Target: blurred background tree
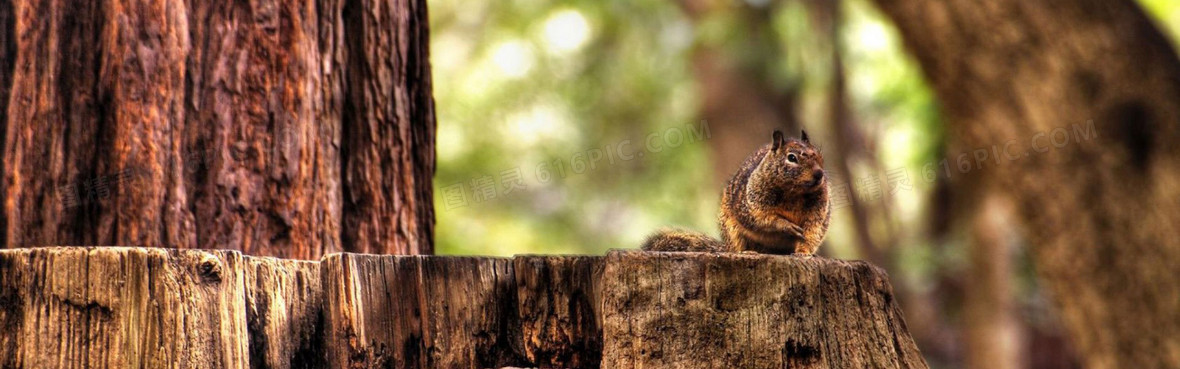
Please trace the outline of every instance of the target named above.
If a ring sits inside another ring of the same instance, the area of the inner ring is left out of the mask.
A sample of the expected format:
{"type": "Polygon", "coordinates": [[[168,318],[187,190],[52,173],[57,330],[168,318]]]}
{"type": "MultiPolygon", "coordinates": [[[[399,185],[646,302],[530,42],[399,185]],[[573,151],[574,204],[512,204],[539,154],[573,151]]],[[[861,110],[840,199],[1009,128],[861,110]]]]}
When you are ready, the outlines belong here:
{"type": "MultiPolygon", "coordinates": [[[[825,152],[834,190],[850,193],[834,212],[833,225],[821,253],[832,257],[869,260],[889,270],[912,332],[932,367],[1075,367],[1079,365],[1038,282],[1022,239],[1015,234],[1004,203],[983,195],[972,180],[946,181],[929,170],[945,164],[947,140],[936,101],[915,60],[906,53],[895,27],[867,0],[628,1],[487,1],[431,0],[430,7],[438,130],[438,170],[435,181],[439,254],[602,253],[611,248],[634,248],[658,226],[683,226],[717,235],[715,217],[721,187],[740,161],[776,129],[806,129],[825,152]]],[[[1180,34],[1180,3],[1168,0],[1140,0],[1140,4],[1175,41],[1180,34]]]]}

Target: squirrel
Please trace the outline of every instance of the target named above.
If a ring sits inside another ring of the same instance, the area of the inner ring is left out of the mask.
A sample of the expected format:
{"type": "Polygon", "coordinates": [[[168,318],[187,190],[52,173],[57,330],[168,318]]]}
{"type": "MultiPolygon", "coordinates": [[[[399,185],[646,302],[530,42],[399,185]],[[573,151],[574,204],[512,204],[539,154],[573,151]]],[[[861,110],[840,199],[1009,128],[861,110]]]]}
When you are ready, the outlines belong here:
{"type": "Polygon", "coordinates": [[[648,251],[747,252],[775,254],[796,254],[809,256],[814,254],[825,237],[830,220],[830,203],[827,179],[824,172],[822,155],[810,142],[805,130],[799,139],[785,139],[781,131],[774,131],[771,143],[765,144],[745,160],[738,172],[733,175],[722,195],[719,222],[723,238],[718,240],[698,232],[670,229],[662,230],[649,237],[641,249],[648,251]]]}

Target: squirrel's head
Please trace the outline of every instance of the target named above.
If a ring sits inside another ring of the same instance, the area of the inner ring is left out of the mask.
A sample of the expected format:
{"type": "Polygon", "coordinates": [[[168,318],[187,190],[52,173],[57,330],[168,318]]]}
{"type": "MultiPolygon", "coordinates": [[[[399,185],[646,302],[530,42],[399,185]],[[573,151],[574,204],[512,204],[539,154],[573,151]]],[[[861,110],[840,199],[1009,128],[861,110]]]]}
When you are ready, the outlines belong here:
{"type": "Polygon", "coordinates": [[[799,138],[784,138],[782,131],[774,131],[769,151],[763,161],[763,167],[771,171],[768,177],[783,181],[781,187],[796,193],[808,193],[819,192],[826,188],[826,177],[823,168],[823,156],[810,142],[807,134],[804,130],[799,138]]]}

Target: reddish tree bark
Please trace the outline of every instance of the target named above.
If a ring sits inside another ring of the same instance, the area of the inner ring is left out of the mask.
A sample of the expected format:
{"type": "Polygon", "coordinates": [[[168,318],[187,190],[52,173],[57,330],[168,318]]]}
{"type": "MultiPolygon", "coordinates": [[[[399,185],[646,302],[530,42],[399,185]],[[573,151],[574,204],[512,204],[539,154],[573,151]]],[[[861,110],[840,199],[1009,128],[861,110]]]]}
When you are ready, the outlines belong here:
{"type": "Polygon", "coordinates": [[[428,57],[427,19],[424,1],[367,2],[362,0],[272,1],[221,3],[166,1],[112,0],[74,4],[51,0],[14,2],[0,0],[0,119],[5,125],[3,143],[4,244],[10,247],[30,245],[134,245],[238,249],[250,254],[314,259],[327,252],[431,253],[433,228],[432,190],[435,124],[428,57]]]}

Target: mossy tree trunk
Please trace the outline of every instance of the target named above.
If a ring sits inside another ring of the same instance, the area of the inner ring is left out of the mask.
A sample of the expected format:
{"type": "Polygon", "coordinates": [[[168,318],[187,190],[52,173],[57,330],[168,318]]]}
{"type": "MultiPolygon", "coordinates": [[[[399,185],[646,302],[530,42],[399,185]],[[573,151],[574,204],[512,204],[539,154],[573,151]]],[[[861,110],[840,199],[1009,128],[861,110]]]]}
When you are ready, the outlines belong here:
{"type": "Polygon", "coordinates": [[[10,247],[29,245],[130,245],[236,249],[252,254],[314,259],[328,252],[432,253],[433,220],[431,185],[434,168],[434,117],[429,63],[425,0],[374,2],[360,0],[272,1],[222,3],[122,0],[77,3],[48,0],[18,1],[0,0],[0,120],[3,124],[3,242],[10,247]]]}

